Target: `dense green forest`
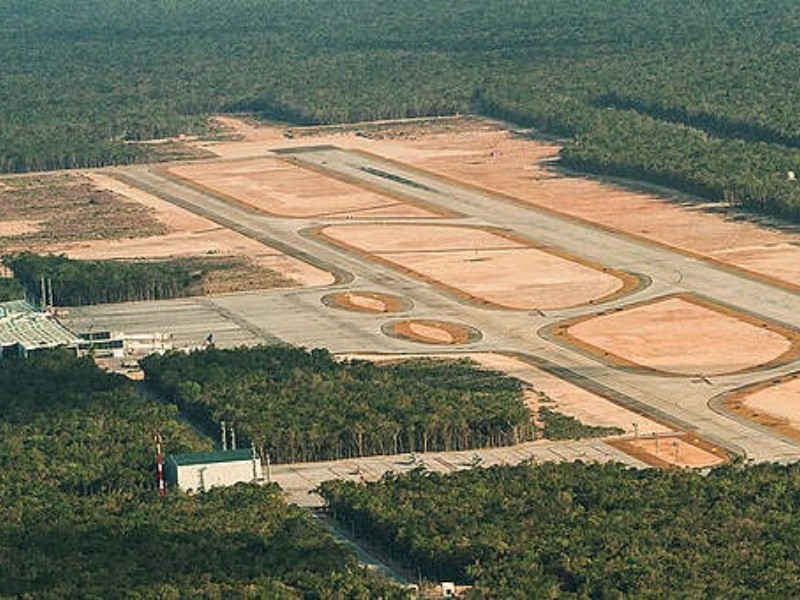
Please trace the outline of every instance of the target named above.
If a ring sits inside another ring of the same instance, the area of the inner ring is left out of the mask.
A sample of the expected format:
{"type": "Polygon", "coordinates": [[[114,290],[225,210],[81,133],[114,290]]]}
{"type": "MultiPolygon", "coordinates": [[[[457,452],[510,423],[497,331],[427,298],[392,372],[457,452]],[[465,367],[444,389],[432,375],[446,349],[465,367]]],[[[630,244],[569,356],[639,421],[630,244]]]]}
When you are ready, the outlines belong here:
{"type": "Polygon", "coordinates": [[[529,409],[524,405],[522,382],[498,372],[481,370],[467,361],[414,360],[381,366],[365,361],[337,362],[327,350],[274,346],[228,350],[211,349],[187,354],[150,355],[141,362],[148,383],[162,396],[174,401],[195,423],[202,423],[209,432],[216,432],[219,420],[235,421],[238,432],[269,454],[274,462],[314,461],[379,454],[394,454],[418,451],[453,450],[512,444],[532,439],[535,433],[529,409]]]}
{"type": "MultiPolygon", "coordinates": [[[[40,255],[29,252],[21,252],[1,257],[3,264],[13,272],[15,278],[31,298],[40,298],[42,276],[51,288],[54,304],[60,306],[78,306],[92,304],[164,299],[203,294],[210,279],[224,272],[248,268],[244,258],[190,258],[155,261],[81,260],[70,259],[62,255],[40,255]]],[[[290,282],[279,277],[263,278],[265,285],[285,285],[290,282]]],[[[9,283],[12,290],[19,287],[9,283]]]]}
{"type": "Polygon", "coordinates": [[[12,300],[23,299],[25,296],[25,288],[17,279],[11,278],[0,278],[0,302],[12,300]]]}
{"type": "Polygon", "coordinates": [[[340,481],[327,482],[320,487],[333,515],[427,577],[473,583],[476,598],[666,598],[788,598],[800,595],[800,563],[796,560],[800,542],[800,466],[771,464],[748,467],[734,465],[716,469],[709,474],[680,470],[636,470],[617,464],[604,465],[575,463],[494,467],[441,475],[420,470],[404,475],[388,475],[378,482],[362,484],[340,481]]]}
{"type": "Polygon", "coordinates": [[[286,504],[277,488],[241,485],[194,496],[173,492],[163,499],[155,493],[155,453],[152,436],[157,432],[164,437],[167,453],[209,449],[211,444],[180,419],[176,407],[143,400],[127,379],[102,372],[90,359],[79,359],[67,352],[53,351],[28,358],[0,360],[0,453],[3,475],[0,479],[0,597],[220,597],[251,595],[274,598],[325,597],[374,597],[374,593],[400,596],[383,580],[360,569],[352,552],[338,546],[303,510],[286,504]]]}
{"type": "Polygon", "coordinates": [[[297,123],[323,123],[475,111],[568,137],[563,164],[575,169],[652,181],[757,210],[800,218],[800,190],[786,173],[800,170],[800,120],[797,116],[800,84],[791,65],[800,63],[800,17],[793,0],[653,0],[645,3],[625,0],[444,0],[434,3],[412,0],[343,3],[335,0],[232,0],[221,5],[211,0],[178,3],[167,0],[90,0],[78,3],[61,0],[10,0],[0,5],[0,171],[21,171],[130,162],[152,158],[152,148],[130,142],[186,132],[207,133],[209,114],[241,111],[297,123]]]}

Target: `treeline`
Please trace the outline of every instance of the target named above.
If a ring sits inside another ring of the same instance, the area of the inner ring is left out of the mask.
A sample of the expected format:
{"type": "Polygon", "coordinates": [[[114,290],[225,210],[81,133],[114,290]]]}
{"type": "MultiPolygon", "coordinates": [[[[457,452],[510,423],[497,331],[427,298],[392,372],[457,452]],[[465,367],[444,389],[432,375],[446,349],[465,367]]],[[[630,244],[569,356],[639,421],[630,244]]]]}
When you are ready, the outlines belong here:
{"type": "Polygon", "coordinates": [[[0,277],[0,302],[3,302],[13,300],[24,299],[26,291],[24,287],[17,279],[0,277]]]}
{"type": "Polygon", "coordinates": [[[725,597],[729,598],[796,597],[800,592],[800,564],[796,559],[800,522],[800,466],[768,464],[749,467],[735,465],[716,469],[707,475],[683,470],[634,470],[618,464],[565,463],[479,469],[444,475],[419,470],[405,475],[387,475],[378,482],[362,484],[342,481],[325,482],[320,489],[333,516],[428,578],[472,584],[471,598],[604,598],[725,597]]]}
{"type": "Polygon", "coordinates": [[[45,282],[45,292],[48,296],[51,288],[54,304],[61,306],[72,306],[145,300],[157,300],[201,294],[205,278],[212,272],[234,268],[241,265],[238,259],[214,259],[192,258],[156,261],[77,260],[61,255],[39,255],[28,251],[2,257],[3,262],[11,271],[30,297],[41,301],[43,277],[45,282]]]}
{"type": "Polygon", "coordinates": [[[80,359],[63,350],[36,354],[27,359],[0,359],[0,464],[4,465],[0,485],[0,597],[241,597],[249,595],[274,598],[403,596],[386,581],[359,568],[352,552],[339,546],[304,510],[286,504],[277,488],[243,485],[190,496],[172,490],[165,499],[157,495],[153,435],[162,434],[166,453],[207,450],[212,446],[179,417],[175,407],[144,400],[127,379],[102,372],[90,359],[80,359]]]}
{"type": "Polygon", "coordinates": [[[644,179],[773,214],[799,218],[797,191],[786,182],[787,171],[797,170],[800,122],[797,116],[800,84],[790,66],[800,61],[796,36],[800,20],[792,0],[690,0],[678,6],[671,0],[653,0],[641,5],[625,0],[498,0],[489,5],[479,0],[443,0],[433,5],[417,0],[346,3],[324,0],[293,2],[231,0],[222,7],[210,0],[181,4],[111,1],[70,6],[67,19],[57,0],[39,0],[0,5],[0,106],[0,172],[125,163],[152,158],[151,150],[135,141],[184,133],[208,133],[207,115],[242,111],[301,124],[324,123],[477,111],[573,138],[564,158],[569,166],[597,173],[644,179]]]}
{"type": "Polygon", "coordinates": [[[522,382],[498,372],[480,370],[468,361],[413,360],[382,366],[364,361],[337,362],[327,350],[274,346],[228,350],[210,349],[189,354],[177,353],[150,356],[141,361],[147,382],[156,392],[176,403],[194,422],[202,424],[210,432],[217,432],[219,420],[234,421],[238,432],[277,462],[317,461],[380,454],[451,450],[507,445],[534,439],[535,433],[530,413],[524,403],[522,382]]]}

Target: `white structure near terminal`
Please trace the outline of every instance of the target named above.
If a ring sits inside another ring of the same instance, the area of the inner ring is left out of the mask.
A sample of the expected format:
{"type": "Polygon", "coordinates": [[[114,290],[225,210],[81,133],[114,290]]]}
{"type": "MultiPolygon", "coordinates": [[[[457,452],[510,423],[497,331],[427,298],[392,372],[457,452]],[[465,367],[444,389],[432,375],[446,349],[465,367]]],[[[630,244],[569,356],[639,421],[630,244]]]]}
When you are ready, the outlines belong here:
{"type": "Polygon", "coordinates": [[[123,357],[124,341],[117,335],[107,331],[76,334],[68,330],[49,312],[39,310],[27,301],[18,300],[0,303],[0,358],[14,356],[27,356],[38,351],[61,347],[67,348],[80,355],[89,354],[100,357],[123,357]]]}
{"type": "Polygon", "coordinates": [[[233,485],[242,482],[253,483],[262,481],[263,477],[261,464],[254,450],[248,449],[239,449],[187,454],[171,455],[166,462],[164,471],[167,483],[171,486],[189,492],[196,492],[205,491],[213,487],[233,485]]]}

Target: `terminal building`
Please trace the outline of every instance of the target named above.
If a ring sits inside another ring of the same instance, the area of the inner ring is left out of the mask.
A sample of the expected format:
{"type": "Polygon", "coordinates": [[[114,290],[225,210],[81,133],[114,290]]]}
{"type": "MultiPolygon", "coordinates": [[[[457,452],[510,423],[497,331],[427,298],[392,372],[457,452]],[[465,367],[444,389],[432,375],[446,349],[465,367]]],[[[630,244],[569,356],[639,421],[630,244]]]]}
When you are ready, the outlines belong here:
{"type": "Polygon", "coordinates": [[[85,334],[75,334],[62,325],[51,313],[38,310],[24,299],[7,302],[0,303],[0,358],[12,356],[20,356],[24,357],[41,350],[63,347],[82,355],[91,353],[99,356],[122,357],[124,352],[124,340],[110,332],[93,332],[85,334]]]}

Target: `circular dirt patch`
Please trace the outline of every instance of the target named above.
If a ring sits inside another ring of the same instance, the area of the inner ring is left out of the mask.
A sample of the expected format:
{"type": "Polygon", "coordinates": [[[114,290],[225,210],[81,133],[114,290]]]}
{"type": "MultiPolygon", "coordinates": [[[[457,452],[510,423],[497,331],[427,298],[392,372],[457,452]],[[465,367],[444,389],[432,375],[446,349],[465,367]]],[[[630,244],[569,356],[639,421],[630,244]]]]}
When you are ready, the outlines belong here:
{"type": "Polygon", "coordinates": [[[410,299],[398,296],[376,292],[364,291],[350,291],[328,294],[321,299],[326,306],[352,311],[371,313],[386,313],[407,312],[413,308],[413,303],[410,299]]]}
{"type": "Polygon", "coordinates": [[[391,337],[409,340],[422,343],[437,345],[458,345],[476,342],[482,337],[480,331],[472,327],[462,324],[432,320],[404,320],[387,323],[382,328],[383,333],[391,337]]]}

